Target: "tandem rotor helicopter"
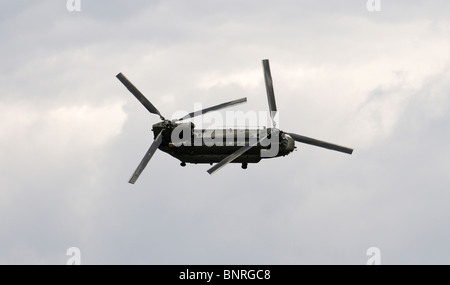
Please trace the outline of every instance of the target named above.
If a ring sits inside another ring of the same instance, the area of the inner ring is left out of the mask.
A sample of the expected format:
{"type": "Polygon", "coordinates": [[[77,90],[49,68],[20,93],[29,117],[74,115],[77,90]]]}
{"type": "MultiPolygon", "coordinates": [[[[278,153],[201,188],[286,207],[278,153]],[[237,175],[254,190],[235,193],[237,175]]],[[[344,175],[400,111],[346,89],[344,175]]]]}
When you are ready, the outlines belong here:
{"type": "Polygon", "coordinates": [[[217,105],[198,111],[192,112],[181,118],[173,120],[166,119],[152,103],[121,73],[116,76],[125,86],[141,103],[149,112],[158,115],[162,121],[153,125],[154,140],[147,152],[128,182],[134,184],[158,148],[181,161],[180,165],[184,167],[188,163],[203,163],[216,164],[207,171],[210,175],[230,163],[241,163],[243,170],[247,168],[248,163],[257,163],[263,158],[270,158],[288,155],[295,150],[295,141],[349,154],[353,153],[353,149],[277,129],[274,119],[277,111],[270,68],[268,58],[262,61],[270,115],[273,127],[255,130],[243,129],[221,129],[211,130],[195,129],[194,123],[180,123],[183,121],[201,115],[246,102],[248,98],[242,98],[217,105]],[[209,131],[211,137],[218,141],[223,141],[223,144],[206,145],[203,140],[198,144],[187,143],[178,145],[174,143],[172,133],[179,127],[190,128],[189,137],[183,136],[182,140],[191,142],[202,136],[205,131],[209,131]],[[268,140],[272,143],[275,138],[277,144],[276,153],[269,156],[263,155],[264,151],[268,151],[269,147],[268,140]],[[229,141],[230,133],[232,139],[229,141]]]}

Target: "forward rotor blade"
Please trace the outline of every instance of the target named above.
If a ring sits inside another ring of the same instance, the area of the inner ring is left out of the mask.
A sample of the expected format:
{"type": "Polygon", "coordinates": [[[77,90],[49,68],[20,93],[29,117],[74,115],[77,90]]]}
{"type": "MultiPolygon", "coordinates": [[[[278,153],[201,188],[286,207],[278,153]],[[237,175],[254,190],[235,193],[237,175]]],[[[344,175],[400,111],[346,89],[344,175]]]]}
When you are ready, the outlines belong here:
{"type": "Polygon", "coordinates": [[[161,143],[162,139],[162,130],[157,136],[151,145],[141,162],[133,174],[134,175],[130,178],[129,183],[134,184],[148,163],[157,149],[161,143]]]}
{"type": "Polygon", "coordinates": [[[247,146],[245,146],[239,149],[230,155],[219,162],[208,170],[206,171],[210,174],[214,173],[234,160],[239,157],[246,152],[268,137],[267,135],[253,142],[247,146]]]}
{"type": "Polygon", "coordinates": [[[320,147],[328,149],[345,153],[350,154],[352,154],[353,150],[353,149],[326,142],[315,139],[300,135],[292,133],[285,133],[291,136],[295,141],[320,147]]]}
{"type": "Polygon", "coordinates": [[[261,62],[263,62],[263,67],[265,83],[268,101],[270,114],[274,126],[275,128],[275,123],[274,118],[277,112],[277,110],[274,93],[273,84],[272,78],[270,70],[269,61],[268,59],[265,59],[261,62]]]}
{"type": "Polygon", "coordinates": [[[159,115],[164,121],[164,118],[160,113],[158,109],[137,89],[122,73],[120,73],[115,76],[125,85],[125,86],[141,103],[150,113],[156,114],[159,115]]]}
{"type": "Polygon", "coordinates": [[[205,114],[212,111],[215,111],[235,105],[247,102],[247,98],[243,98],[224,103],[207,108],[198,111],[192,112],[183,117],[179,119],[173,120],[173,122],[180,121],[187,119],[192,118],[196,116],[205,114]]]}

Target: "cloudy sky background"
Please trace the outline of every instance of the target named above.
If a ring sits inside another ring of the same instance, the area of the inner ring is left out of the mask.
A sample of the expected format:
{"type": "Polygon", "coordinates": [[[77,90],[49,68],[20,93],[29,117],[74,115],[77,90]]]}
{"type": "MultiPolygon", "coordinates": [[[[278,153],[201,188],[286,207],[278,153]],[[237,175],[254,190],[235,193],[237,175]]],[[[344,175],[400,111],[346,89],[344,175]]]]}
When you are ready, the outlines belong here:
{"type": "Polygon", "coordinates": [[[81,249],[81,264],[366,264],[366,250],[373,245],[381,250],[381,264],[450,264],[450,149],[450,52],[449,1],[381,1],[381,12],[368,12],[365,0],[337,1],[106,1],[81,0],[81,12],[68,12],[65,1],[1,1],[0,6],[0,73],[0,264],[66,264],[66,249],[74,246],[81,249]],[[212,176],[205,173],[210,165],[188,165],[182,169],[177,160],[162,152],[157,152],[135,185],[126,183],[152,141],[151,126],[160,118],[147,112],[114,76],[122,71],[167,118],[179,110],[192,111],[195,102],[208,106],[243,97],[248,97],[248,103],[229,110],[266,111],[267,105],[261,62],[265,57],[270,59],[281,129],[355,148],[352,156],[300,144],[297,151],[286,157],[262,161],[244,171],[239,164],[231,164],[212,176]]]}

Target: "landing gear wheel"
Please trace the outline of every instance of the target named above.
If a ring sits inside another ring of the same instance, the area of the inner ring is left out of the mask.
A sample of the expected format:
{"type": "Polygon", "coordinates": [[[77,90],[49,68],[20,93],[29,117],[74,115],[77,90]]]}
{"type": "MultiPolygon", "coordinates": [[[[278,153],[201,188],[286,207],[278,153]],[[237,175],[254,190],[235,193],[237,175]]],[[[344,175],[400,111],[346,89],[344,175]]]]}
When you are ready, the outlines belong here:
{"type": "Polygon", "coordinates": [[[241,165],[242,169],[247,169],[248,164],[246,163],[242,163],[242,167],[241,165]]]}
{"type": "Polygon", "coordinates": [[[185,168],[186,164],[185,162],[181,162],[180,164],[183,168],[184,166],[185,168]]]}

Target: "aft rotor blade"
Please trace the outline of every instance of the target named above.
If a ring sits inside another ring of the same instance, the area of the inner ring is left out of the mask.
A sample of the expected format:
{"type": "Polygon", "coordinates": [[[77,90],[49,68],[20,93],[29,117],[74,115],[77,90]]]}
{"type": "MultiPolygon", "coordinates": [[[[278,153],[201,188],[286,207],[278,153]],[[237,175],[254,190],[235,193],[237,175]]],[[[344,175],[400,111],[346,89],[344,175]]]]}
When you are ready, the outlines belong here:
{"type": "Polygon", "coordinates": [[[215,111],[235,105],[247,102],[247,98],[243,98],[224,103],[207,108],[206,108],[202,110],[192,112],[183,117],[179,119],[174,120],[173,122],[180,121],[187,119],[192,118],[196,116],[205,114],[212,111],[215,111]]]}
{"type": "Polygon", "coordinates": [[[268,59],[265,59],[261,62],[263,63],[263,67],[265,83],[268,101],[270,114],[274,126],[275,128],[275,123],[274,118],[277,112],[277,109],[276,105],[272,78],[270,70],[269,61],[268,59]]]}
{"type": "Polygon", "coordinates": [[[133,174],[134,175],[130,178],[129,183],[134,184],[148,163],[157,149],[161,143],[162,139],[162,130],[157,136],[154,141],[151,145],[141,162],[133,174]]]}
{"type": "Polygon", "coordinates": [[[311,138],[304,136],[292,133],[285,133],[291,136],[295,141],[320,147],[328,149],[345,153],[350,154],[352,154],[353,150],[353,149],[345,147],[330,143],[311,138]]]}
{"type": "Polygon", "coordinates": [[[208,170],[206,171],[210,174],[214,173],[234,160],[255,146],[263,140],[267,138],[267,135],[253,142],[247,146],[245,146],[239,149],[219,162],[208,170]]]}
{"type": "Polygon", "coordinates": [[[120,73],[115,76],[125,85],[125,86],[141,103],[150,113],[156,114],[158,115],[164,120],[163,116],[162,116],[157,108],[139,91],[122,73],[120,73]]]}
{"type": "Polygon", "coordinates": [[[210,174],[212,174],[228,164],[246,152],[254,146],[257,144],[255,142],[254,144],[242,147],[232,154],[222,160],[208,170],[206,171],[210,174]]]}

